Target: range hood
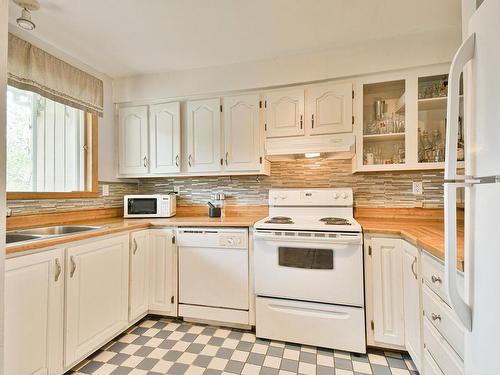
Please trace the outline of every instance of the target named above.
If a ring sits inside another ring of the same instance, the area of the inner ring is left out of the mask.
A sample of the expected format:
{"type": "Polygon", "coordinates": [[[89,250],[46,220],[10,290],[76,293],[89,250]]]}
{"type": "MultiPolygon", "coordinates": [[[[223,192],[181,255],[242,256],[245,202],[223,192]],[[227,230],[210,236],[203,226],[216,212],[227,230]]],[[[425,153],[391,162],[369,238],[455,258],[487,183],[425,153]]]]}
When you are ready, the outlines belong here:
{"type": "Polygon", "coordinates": [[[355,136],[352,134],[338,134],[336,135],[323,135],[292,137],[268,138],[265,142],[265,149],[267,158],[271,161],[290,160],[306,157],[306,154],[318,156],[318,152],[323,157],[334,159],[352,159],[355,154],[355,136]]]}

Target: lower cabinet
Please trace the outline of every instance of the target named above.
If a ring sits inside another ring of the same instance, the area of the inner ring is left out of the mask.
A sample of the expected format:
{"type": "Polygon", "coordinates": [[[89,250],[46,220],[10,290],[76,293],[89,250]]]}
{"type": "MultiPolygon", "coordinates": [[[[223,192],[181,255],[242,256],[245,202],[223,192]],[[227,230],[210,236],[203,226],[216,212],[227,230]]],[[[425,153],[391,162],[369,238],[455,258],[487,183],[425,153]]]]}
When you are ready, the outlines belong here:
{"type": "Polygon", "coordinates": [[[421,270],[420,251],[414,246],[405,241],[402,241],[403,253],[403,284],[404,306],[404,314],[405,346],[418,370],[421,371],[422,365],[422,353],[423,349],[422,336],[422,310],[421,275],[420,268],[421,270]]]}
{"type": "Polygon", "coordinates": [[[119,236],[71,247],[66,248],[66,299],[65,320],[66,324],[65,337],[65,367],[72,365],[93,351],[127,327],[128,321],[129,248],[129,234],[119,236]]]}
{"type": "Polygon", "coordinates": [[[372,271],[373,319],[373,337],[375,342],[381,344],[388,344],[394,346],[404,346],[405,342],[404,321],[403,281],[402,260],[402,240],[398,238],[374,238],[370,239],[372,271]]]}
{"type": "Polygon", "coordinates": [[[149,278],[151,265],[149,260],[150,256],[149,241],[149,230],[144,230],[130,233],[130,265],[129,318],[130,323],[147,314],[149,307],[149,278]]]}
{"type": "Polygon", "coordinates": [[[63,332],[64,322],[63,318],[64,304],[64,249],[55,249],[36,254],[7,259],[5,263],[5,365],[4,369],[5,374],[28,375],[50,375],[62,373],[63,361],[63,332]]]}
{"type": "Polygon", "coordinates": [[[177,308],[178,304],[177,291],[177,250],[175,244],[175,233],[173,229],[150,229],[150,274],[149,297],[149,311],[156,314],[173,316],[177,316],[177,308]]]}

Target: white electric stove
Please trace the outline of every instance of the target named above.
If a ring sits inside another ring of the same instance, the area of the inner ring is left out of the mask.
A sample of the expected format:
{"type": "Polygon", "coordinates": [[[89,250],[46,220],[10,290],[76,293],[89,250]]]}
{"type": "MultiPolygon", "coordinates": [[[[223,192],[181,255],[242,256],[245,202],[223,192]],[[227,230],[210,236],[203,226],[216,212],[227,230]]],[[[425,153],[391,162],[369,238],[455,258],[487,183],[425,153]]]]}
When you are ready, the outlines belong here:
{"type": "Polygon", "coordinates": [[[256,335],[260,337],[363,353],[366,351],[364,309],[362,229],[353,217],[353,189],[343,188],[339,189],[274,189],[269,192],[269,216],[254,225],[254,264],[256,301],[256,335]]]}

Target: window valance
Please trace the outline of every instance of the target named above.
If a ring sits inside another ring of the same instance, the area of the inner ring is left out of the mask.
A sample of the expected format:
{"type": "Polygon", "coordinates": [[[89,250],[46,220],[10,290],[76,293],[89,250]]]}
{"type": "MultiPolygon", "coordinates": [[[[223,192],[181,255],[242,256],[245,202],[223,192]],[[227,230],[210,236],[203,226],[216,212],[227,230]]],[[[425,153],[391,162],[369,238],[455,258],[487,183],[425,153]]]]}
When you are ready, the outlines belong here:
{"type": "Polygon", "coordinates": [[[20,89],[32,91],[57,102],[77,108],[101,116],[103,111],[103,82],[99,79],[34,46],[30,43],[9,33],[8,44],[8,84],[20,89]]]}

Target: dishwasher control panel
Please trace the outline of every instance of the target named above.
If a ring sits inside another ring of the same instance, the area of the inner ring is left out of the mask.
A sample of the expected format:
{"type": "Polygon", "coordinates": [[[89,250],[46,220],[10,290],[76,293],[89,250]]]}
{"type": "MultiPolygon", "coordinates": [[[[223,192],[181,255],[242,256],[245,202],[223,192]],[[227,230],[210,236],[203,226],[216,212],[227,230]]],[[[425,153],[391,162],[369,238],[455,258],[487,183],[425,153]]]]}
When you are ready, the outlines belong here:
{"type": "Polygon", "coordinates": [[[188,247],[220,248],[248,249],[248,229],[218,228],[191,228],[179,228],[177,231],[177,247],[188,247]]]}
{"type": "Polygon", "coordinates": [[[238,248],[246,248],[247,246],[247,237],[246,235],[238,234],[228,234],[224,233],[219,236],[219,243],[221,247],[238,248]]]}

